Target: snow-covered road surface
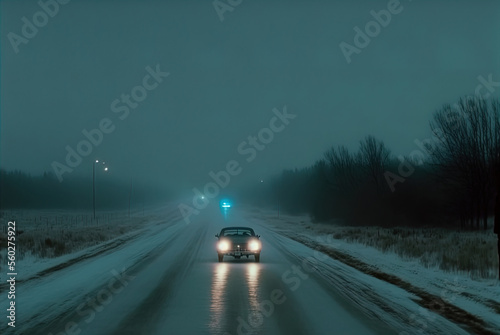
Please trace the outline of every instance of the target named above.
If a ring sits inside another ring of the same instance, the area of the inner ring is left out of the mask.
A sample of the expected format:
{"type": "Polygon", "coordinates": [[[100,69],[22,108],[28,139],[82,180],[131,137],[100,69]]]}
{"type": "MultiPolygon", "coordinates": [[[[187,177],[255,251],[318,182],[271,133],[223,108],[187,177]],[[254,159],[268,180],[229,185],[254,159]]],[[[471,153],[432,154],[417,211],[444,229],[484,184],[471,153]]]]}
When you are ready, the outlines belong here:
{"type": "MultiPolygon", "coordinates": [[[[76,334],[272,334],[468,334],[462,329],[431,311],[432,321],[424,325],[418,321],[408,322],[408,315],[419,306],[414,302],[415,296],[398,287],[374,278],[268,229],[265,220],[244,220],[244,213],[235,208],[225,221],[218,208],[206,208],[188,224],[181,220],[152,221],[140,234],[134,234],[115,247],[38,277],[33,276],[19,284],[16,302],[17,310],[16,328],[6,327],[6,321],[0,327],[1,334],[76,334]],[[255,263],[253,257],[236,260],[227,256],[223,263],[218,263],[214,236],[223,226],[251,226],[261,237],[263,248],[260,263],[255,263]]],[[[6,299],[2,293],[1,307],[5,307],[6,299]]]]}

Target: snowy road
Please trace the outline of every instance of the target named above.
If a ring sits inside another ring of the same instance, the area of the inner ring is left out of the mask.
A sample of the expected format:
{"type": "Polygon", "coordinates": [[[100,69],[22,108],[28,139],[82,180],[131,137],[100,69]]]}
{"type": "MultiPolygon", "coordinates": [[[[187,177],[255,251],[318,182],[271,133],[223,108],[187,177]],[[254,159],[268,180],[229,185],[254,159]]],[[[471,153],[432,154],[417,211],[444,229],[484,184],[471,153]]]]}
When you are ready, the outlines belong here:
{"type": "Polygon", "coordinates": [[[408,334],[420,332],[432,333],[467,334],[462,329],[438,316],[434,317],[435,322],[423,329],[421,324],[406,324],[404,319],[413,307],[410,294],[398,288],[370,277],[296,242],[279,235],[266,228],[265,221],[246,221],[236,208],[225,221],[218,208],[207,208],[188,225],[181,221],[154,221],[139,234],[133,234],[113,248],[39,277],[25,280],[18,288],[16,329],[0,327],[2,334],[206,334],[232,335],[237,334],[396,334],[406,330],[408,334]],[[227,257],[223,263],[218,263],[215,249],[216,235],[222,226],[247,225],[253,227],[263,242],[261,263],[255,263],[253,258],[237,260],[227,257]]]}

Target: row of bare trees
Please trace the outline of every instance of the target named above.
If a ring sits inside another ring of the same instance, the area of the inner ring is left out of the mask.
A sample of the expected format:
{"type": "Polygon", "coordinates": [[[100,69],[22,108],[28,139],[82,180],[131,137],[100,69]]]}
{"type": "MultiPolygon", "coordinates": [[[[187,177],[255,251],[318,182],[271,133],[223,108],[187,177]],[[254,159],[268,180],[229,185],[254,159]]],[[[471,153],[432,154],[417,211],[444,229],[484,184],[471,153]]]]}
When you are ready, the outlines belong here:
{"type": "Polygon", "coordinates": [[[479,229],[481,221],[484,229],[487,229],[488,218],[491,214],[497,189],[497,173],[500,169],[500,117],[498,101],[490,101],[474,97],[460,100],[455,106],[446,105],[434,114],[433,120],[430,124],[433,132],[439,135],[440,140],[433,146],[429,148],[431,155],[431,163],[437,166],[435,170],[439,179],[449,192],[451,200],[456,206],[462,225],[475,225],[479,229]]]}
{"type": "Polygon", "coordinates": [[[278,200],[284,208],[294,212],[308,212],[318,220],[338,218],[354,223],[391,225],[396,224],[414,224],[429,225],[460,222],[463,228],[487,228],[488,217],[493,215],[500,168],[500,110],[498,101],[489,101],[479,98],[461,99],[455,106],[446,105],[434,114],[430,126],[436,140],[425,144],[425,154],[418,159],[412,157],[395,159],[384,143],[369,135],[361,140],[358,151],[351,151],[345,146],[332,147],[313,166],[299,170],[286,170],[271,186],[274,201],[278,200]],[[399,179],[396,188],[387,178],[387,171],[398,171],[403,160],[411,172],[399,179]]]}
{"type": "Polygon", "coordinates": [[[374,192],[379,194],[385,190],[387,185],[385,179],[384,174],[390,162],[390,151],[383,142],[379,141],[373,136],[370,135],[360,142],[359,152],[355,154],[350,153],[348,149],[344,146],[329,149],[324,155],[327,166],[325,171],[332,186],[338,190],[344,192],[349,192],[353,190],[359,189],[362,184],[367,191],[374,192]]]}

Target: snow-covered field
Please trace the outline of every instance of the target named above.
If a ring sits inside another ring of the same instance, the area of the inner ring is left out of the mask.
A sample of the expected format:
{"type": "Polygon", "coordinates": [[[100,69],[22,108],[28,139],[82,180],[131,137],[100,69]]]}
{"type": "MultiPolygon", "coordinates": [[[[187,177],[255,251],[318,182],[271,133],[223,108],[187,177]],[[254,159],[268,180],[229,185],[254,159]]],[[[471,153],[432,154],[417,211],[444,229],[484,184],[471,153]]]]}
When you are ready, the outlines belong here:
{"type": "MultiPolygon", "coordinates": [[[[481,278],[466,271],[445,271],[441,269],[438,262],[433,264],[420,259],[407,256],[404,252],[397,250],[399,243],[391,247],[386,247],[384,251],[368,245],[362,238],[355,242],[349,231],[364,228],[352,228],[312,223],[309,217],[305,215],[292,216],[281,213],[279,219],[276,211],[249,207],[247,211],[247,218],[266,222],[273,231],[320,250],[330,250],[343,261],[371,274],[375,273],[383,279],[387,276],[387,281],[407,289],[411,286],[410,291],[425,292],[437,298],[435,309],[439,311],[448,307],[442,303],[448,303],[466,311],[482,320],[497,326],[500,333],[500,281],[496,278],[481,278]]],[[[470,240],[476,241],[489,240],[491,251],[495,255],[496,235],[481,233],[462,233],[465,235],[463,243],[468,244],[470,240]]],[[[424,328],[432,320],[428,313],[422,308],[418,308],[411,317],[414,321],[422,324],[424,328]]],[[[455,233],[451,237],[442,236],[443,243],[441,248],[447,248],[448,240],[457,238],[455,233]]],[[[428,246],[428,250],[438,250],[440,246],[438,240],[434,238],[432,246],[428,246]]],[[[365,229],[376,238],[379,229],[370,227],[365,229]]],[[[460,249],[460,243],[456,241],[455,249],[460,249]]],[[[415,238],[425,241],[425,236],[419,236],[415,238]]],[[[476,258],[477,254],[471,253],[470,258],[476,258]]],[[[436,258],[427,254],[426,257],[436,258]]]]}
{"type": "Polygon", "coordinates": [[[137,230],[143,229],[144,225],[159,218],[158,214],[163,214],[176,206],[165,207],[162,213],[149,209],[133,209],[130,213],[126,211],[99,211],[94,221],[92,213],[66,210],[5,210],[0,213],[0,226],[4,234],[0,234],[0,265],[6,265],[7,260],[6,251],[7,221],[16,221],[16,243],[18,247],[16,251],[16,259],[26,264],[51,264],[59,261],[54,259],[64,259],[65,255],[77,253],[87,248],[104,244],[118,237],[125,237],[137,230]]]}

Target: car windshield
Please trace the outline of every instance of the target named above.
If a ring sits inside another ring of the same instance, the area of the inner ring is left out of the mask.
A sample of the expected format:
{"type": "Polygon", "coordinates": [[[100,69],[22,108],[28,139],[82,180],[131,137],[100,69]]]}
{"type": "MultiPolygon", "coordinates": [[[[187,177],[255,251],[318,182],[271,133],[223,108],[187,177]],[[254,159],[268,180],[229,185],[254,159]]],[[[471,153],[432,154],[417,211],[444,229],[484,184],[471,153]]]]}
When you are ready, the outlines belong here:
{"type": "Polygon", "coordinates": [[[254,233],[252,229],[246,228],[232,228],[230,229],[226,229],[222,231],[221,235],[224,236],[254,236],[254,233]]]}

